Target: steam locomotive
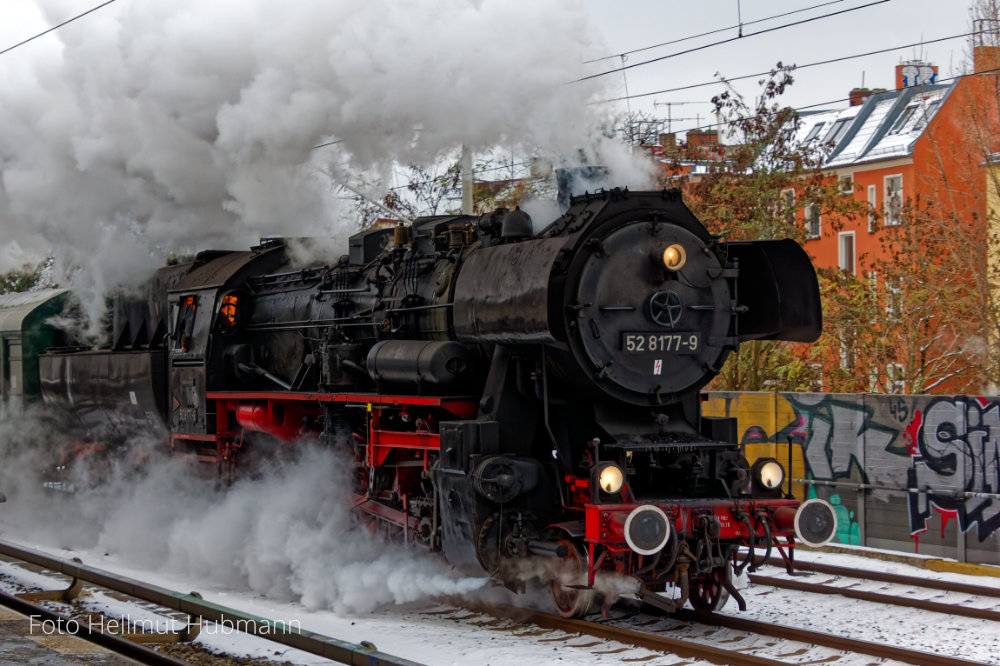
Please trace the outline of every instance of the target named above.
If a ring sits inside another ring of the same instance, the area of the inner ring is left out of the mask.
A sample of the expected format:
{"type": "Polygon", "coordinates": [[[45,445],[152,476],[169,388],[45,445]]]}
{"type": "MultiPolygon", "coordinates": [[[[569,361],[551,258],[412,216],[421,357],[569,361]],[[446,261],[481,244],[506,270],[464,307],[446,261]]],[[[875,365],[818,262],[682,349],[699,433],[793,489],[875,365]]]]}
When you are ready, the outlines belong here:
{"type": "Polygon", "coordinates": [[[699,392],[741,342],[763,339],[813,342],[820,333],[821,315],[816,275],[804,251],[793,240],[724,242],[710,234],[683,204],[679,191],[641,192],[613,189],[571,198],[564,214],[537,234],[526,212],[502,209],[479,216],[439,216],[355,234],[339,259],[294,267],[290,240],[268,240],[247,251],[207,251],[160,269],[140,297],[118,298],[108,316],[112,342],[100,349],[73,347],[51,320],[70,297],[62,291],[6,296],[3,339],[5,398],[36,398],[73,416],[76,432],[88,434],[84,449],[104,446],[137,431],[165,430],[171,451],[230,481],[251,460],[308,438],[342,450],[357,463],[353,508],[366,522],[409,543],[442,552],[453,565],[478,570],[516,591],[541,578],[560,614],[579,617],[627,592],[670,611],[690,602],[697,609],[718,609],[731,595],[744,607],[731,575],[749,565],[755,547],[778,548],[789,564],[795,539],[818,545],[836,531],[833,509],[818,499],[803,504],[785,491],[786,469],[774,458],[748,462],[736,442],[735,420],[701,416],[699,392]]]}

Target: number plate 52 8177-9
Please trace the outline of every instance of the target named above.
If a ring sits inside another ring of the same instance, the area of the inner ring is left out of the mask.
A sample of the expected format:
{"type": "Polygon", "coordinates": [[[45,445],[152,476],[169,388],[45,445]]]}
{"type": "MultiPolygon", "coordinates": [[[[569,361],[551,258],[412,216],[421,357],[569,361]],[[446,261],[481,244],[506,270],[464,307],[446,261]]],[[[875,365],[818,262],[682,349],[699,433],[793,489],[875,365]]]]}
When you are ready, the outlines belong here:
{"type": "Polygon", "coordinates": [[[701,346],[701,337],[699,333],[693,332],[650,333],[646,332],[622,332],[622,348],[625,352],[638,354],[655,353],[659,354],[666,353],[689,354],[697,353],[701,346]]]}

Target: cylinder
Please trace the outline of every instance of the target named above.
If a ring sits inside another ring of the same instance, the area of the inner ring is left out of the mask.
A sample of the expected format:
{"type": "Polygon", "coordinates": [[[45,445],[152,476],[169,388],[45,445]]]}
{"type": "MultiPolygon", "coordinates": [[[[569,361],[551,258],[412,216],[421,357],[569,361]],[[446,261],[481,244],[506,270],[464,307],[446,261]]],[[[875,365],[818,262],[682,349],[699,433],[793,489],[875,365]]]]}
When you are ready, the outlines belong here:
{"type": "Polygon", "coordinates": [[[472,363],[472,355],[467,346],[451,341],[387,340],[376,343],[369,352],[367,358],[367,367],[369,374],[374,380],[395,383],[418,383],[437,385],[445,385],[457,382],[468,376],[472,363]]]}

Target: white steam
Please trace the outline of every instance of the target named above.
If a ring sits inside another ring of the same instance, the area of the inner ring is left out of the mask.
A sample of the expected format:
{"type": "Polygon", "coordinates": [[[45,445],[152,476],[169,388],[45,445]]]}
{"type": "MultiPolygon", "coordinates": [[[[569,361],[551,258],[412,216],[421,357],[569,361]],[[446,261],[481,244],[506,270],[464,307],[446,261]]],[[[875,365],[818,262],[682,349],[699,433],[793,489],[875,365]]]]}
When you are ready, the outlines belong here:
{"type": "MultiPolygon", "coordinates": [[[[137,468],[128,464],[129,455],[116,456],[110,468],[93,469],[101,484],[87,489],[78,477],[74,495],[43,489],[40,477],[32,472],[45,463],[44,443],[58,439],[35,421],[24,420],[1,429],[5,465],[0,475],[0,488],[9,496],[0,513],[0,537],[116,557],[131,566],[175,573],[193,580],[236,589],[249,589],[275,599],[299,601],[308,608],[360,613],[388,604],[401,604],[437,596],[470,594],[486,585],[486,578],[457,575],[440,557],[383,540],[358,524],[349,510],[352,466],[345,456],[303,445],[287,461],[273,464],[260,479],[239,481],[227,490],[214,489],[214,480],[194,477],[190,468],[176,459],[159,459],[137,468]]],[[[162,441],[141,444],[142,459],[165,446],[162,441]]]]}
{"type": "MultiPolygon", "coordinates": [[[[341,200],[325,173],[387,173],[392,163],[428,164],[463,143],[481,151],[497,145],[556,156],[598,151],[619,162],[625,154],[593,147],[596,83],[565,84],[584,75],[583,54],[599,51],[579,1],[485,0],[370,0],[302,0],[292,3],[234,0],[168,2],[117,2],[5,55],[0,64],[6,85],[0,100],[0,213],[9,246],[0,252],[1,271],[23,264],[19,247],[55,254],[63,286],[87,287],[95,316],[104,290],[145,278],[166,254],[210,247],[244,247],[263,236],[343,236],[354,229],[352,204],[341,200]]],[[[76,0],[14,0],[21,13],[32,14],[39,31],[93,6],[76,0]]],[[[26,37],[7,25],[0,33],[10,44],[26,37]]]]}

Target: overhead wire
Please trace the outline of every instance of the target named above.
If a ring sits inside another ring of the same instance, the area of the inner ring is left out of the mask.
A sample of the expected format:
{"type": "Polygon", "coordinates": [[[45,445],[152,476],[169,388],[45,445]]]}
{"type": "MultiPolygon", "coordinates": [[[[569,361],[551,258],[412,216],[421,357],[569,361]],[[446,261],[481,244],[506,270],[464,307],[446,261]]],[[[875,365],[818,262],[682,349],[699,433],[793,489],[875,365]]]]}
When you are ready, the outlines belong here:
{"type": "MultiPolygon", "coordinates": [[[[793,70],[798,70],[881,54],[927,44],[931,44],[971,36],[979,33],[974,31],[930,40],[925,40],[904,45],[881,49],[853,55],[840,57],[798,65],[793,65],[793,70]]],[[[628,97],[634,99],[675,92],[684,91],[696,88],[723,84],[727,82],[749,79],[770,74],[771,69],[767,71],[725,78],[650,92],[634,94],[628,97]]],[[[617,98],[612,98],[591,102],[592,105],[609,103],[626,100],[625,95],[617,98]]]]}
{"type": "MultiPolygon", "coordinates": [[[[746,116],[739,118],[725,121],[706,124],[683,130],[677,130],[680,133],[716,128],[732,125],[750,120],[755,116],[746,116]]],[[[794,107],[795,112],[813,109],[819,107],[828,106],[850,101],[851,97],[847,97],[794,107]]],[[[1000,74],[1000,68],[983,70],[970,75],[958,75],[941,79],[937,79],[933,85],[935,86],[954,81],[967,76],[976,76],[988,74],[1000,74]]],[[[919,88],[925,88],[928,86],[922,84],[919,88]]],[[[780,109],[774,113],[779,113],[784,109],[780,109]]]]}
{"type": "Polygon", "coordinates": [[[568,83],[577,83],[613,74],[668,59],[733,42],[743,39],[769,33],[823,19],[851,12],[892,1],[893,0],[875,0],[862,5],[821,15],[782,25],[764,29],[756,32],[726,39],[699,46],[647,60],[579,78],[568,83]]]}
{"type": "Polygon", "coordinates": [[[653,49],[720,33],[750,25],[769,21],[795,14],[842,2],[846,0],[830,0],[830,1],[811,6],[774,15],[752,21],[742,22],[736,25],[729,26],[694,35],[631,50],[620,53],[583,61],[583,64],[591,64],[605,60],[614,59],[653,49]]]}
{"type": "Polygon", "coordinates": [[[40,33],[0,51],[1,56],[13,50],[60,28],[102,8],[115,2],[117,0],[107,0],[107,1],[84,12],[67,20],[40,33]]]}
{"type": "MultiPolygon", "coordinates": [[[[508,169],[521,166],[530,165],[532,161],[523,161],[511,164],[510,163],[495,167],[492,167],[484,169],[475,170],[474,173],[484,173],[508,169]]],[[[427,184],[434,182],[438,178],[431,178],[423,181],[419,181],[389,188],[386,188],[391,191],[410,188],[427,184]]],[[[494,182],[492,181],[479,181],[482,182],[494,182]]]]}

